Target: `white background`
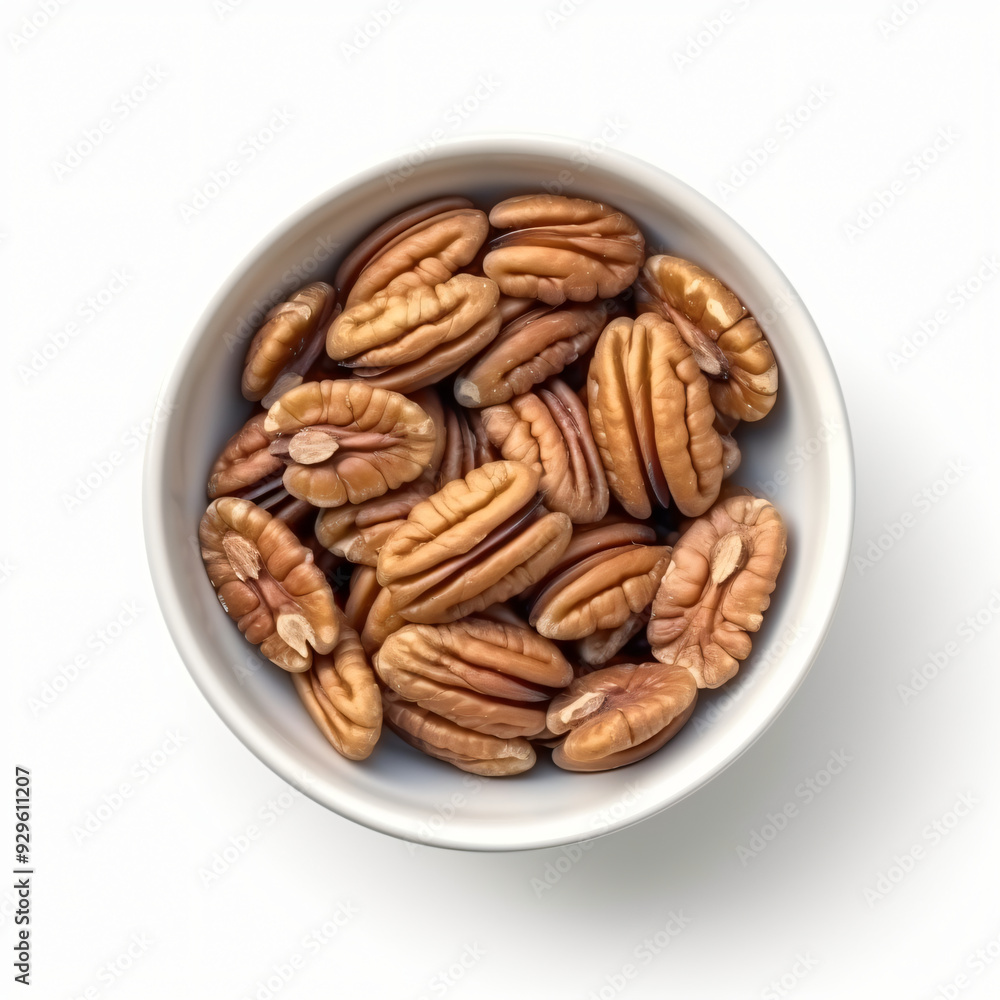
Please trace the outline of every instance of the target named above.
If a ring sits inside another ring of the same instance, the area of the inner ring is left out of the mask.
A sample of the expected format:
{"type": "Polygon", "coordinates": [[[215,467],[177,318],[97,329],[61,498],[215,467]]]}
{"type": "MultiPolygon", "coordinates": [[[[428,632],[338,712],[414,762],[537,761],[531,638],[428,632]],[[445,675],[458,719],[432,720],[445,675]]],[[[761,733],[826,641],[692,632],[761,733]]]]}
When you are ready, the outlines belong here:
{"type": "Polygon", "coordinates": [[[583,997],[993,998],[1000,994],[1000,803],[997,653],[1000,570],[995,507],[1000,225],[996,5],[936,0],[809,5],[782,0],[658,4],[621,0],[515,0],[490,8],[456,0],[288,0],[180,0],[168,5],[14,0],[0,17],[4,105],[0,269],[4,281],[2,386],[8,430],[0,561],[5,658],[0,871],[13,867],[13,766],[32,770],[32,994],[13,984],[13,875],[0,883],[1,994],[50,998],[583,997]],[[775,725],[722,777],[661,816],[580,849],[480,855],[412,846],[351,824],[291,790],[233,738],[195,688],[165,632],[148,577],[140,521],[142,449],[160,383],[208,300],[259,239],[305,202],[373,162],[410,157],[436,138],[500,131],[554,132],[577,138],[586,157],[609,144],[662,166],[725,207],[777,261],[814,315],[842,379],[856,452],[858,508],[851,563],[831,634],[801,691],[775,725]]]}

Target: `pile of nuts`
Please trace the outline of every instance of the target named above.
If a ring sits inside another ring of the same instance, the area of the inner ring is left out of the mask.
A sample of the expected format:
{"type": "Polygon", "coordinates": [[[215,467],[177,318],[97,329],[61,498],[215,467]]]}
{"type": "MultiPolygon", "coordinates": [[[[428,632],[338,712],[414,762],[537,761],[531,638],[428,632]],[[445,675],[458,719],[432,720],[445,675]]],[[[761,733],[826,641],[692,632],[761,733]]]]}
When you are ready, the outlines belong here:
{"type": "Polygon", "coordinates": [[[331,283],[311,282],[270,311],[246,353],[241,392],[258,408],[226,444],[210,472],[200,538],[204,563],[220,603],[249,641],[290,676],[309,715],[336,750],[355,761],[369,757],[385,725],[415,748],[478,775],[511,775],[531,769],[543,747],[567,771],[607,770],[639,760],[663,746],[692,714],[699,689],[725,684],[749,654],[785,553],[785,527],[773,505],[731,484],[741,456],[733,431],[768,414],[776,398],[777,370],[771,349],[754,319],[728,287],[694,263],[669,255],[646,256],[646,239],[632,218],[602,202],[531,193],[499,202],[487,214],[462,197],[446,197],[415,206],[382,224],[345,258],[331,283]]]}

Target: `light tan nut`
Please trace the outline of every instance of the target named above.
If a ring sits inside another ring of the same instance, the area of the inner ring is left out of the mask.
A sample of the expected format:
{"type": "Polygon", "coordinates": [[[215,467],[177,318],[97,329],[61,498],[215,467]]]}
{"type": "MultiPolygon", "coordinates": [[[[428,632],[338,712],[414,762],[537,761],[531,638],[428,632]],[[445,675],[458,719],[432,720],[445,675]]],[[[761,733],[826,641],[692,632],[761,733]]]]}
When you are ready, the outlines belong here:
{"type": "Polygon", "coordinates": [[[363,502],[418,478],[427,468],[435,452],[437,431],[433,419],[416,403],[400,394],[376,388],[351,379],[305,383],[285,394],[270,408],[263,428],[274,437],[270,451],[283,457],[288,463],[282,480],[289,493],[320,508],[363,502]]]}
{"type": "Polygon", "coordinates": [[[345,303],[348,310],[382,292],[400,276],[409,275],[421,284],[433,286],[447,281],[462,267],[471,262],[485,241],[489,227],[486,214],[468,206],[441,211],[421,219],[391,239],[371,256],[352,284],[345,303]]]}
{"type": "Polygon", "coordinates": [[[469,730],[401,698],[392,691],[382,691],[385,724],[403,740],[430,756],[449,763],[465,771],[485,776],[507,776],[525,772],[535,765],[537,757],[531,744],[524,738],[505,739],[469,730]]]}
{"type": "Polygon", "coordinates": [[[499,229],[510,230],[493,241],[483,263],[484,273],[495,280],[504,294],[536,298],[550,305],[558,305],[567,300],[582,302],[615,296],[632,284],[644,259],[644,239],[636,223],[625,214],[605,204],[584,199],[547,194],[533,194],[510,198],[497,204],[490,213],[490,223],[499,229]]]}
{"type": "Polygon", "coordinates": [[[262,400],[265,407],[269,406],[280,394],[302,382],[306,373],[323,352],[328,324],[334,316],[335,290],[326,282],[316,282],[305,286],[269,311],[263,324],[250,343],[245,361],[241,388],[245,398],[255,401],[262,400]]]}
{"type": "Polygon", "coordinates": [[[776,509],[768,502],[743,493],[720,501],[685,529],[672,551],[672,558],[654,599],[647,635],[655,657],[663,663],[675,663],[690,670],[699,687],[717,688],[736,674],[740,663],[751,651],[749,632],[758,631],[786,551],[786,530],[776,509]]]}
{"type": "Polygon", "coordinates": [[[721,414],[747,421],[757,420],[767,414],[773,406],[778,385],[778,370],[772,351],[756,322],[733,292],[714,276],[686,259],[659,254],[646,261],[637,288],[638,307],[656,311],[676,325],[681,335],[691,348],[701,368],[710,377],[713,402],[721,414]]]}
{"type": "Polygon", "coordinates": [[[610,496],[601,458],[594,440],[586,408],[567,384],[558,379],[552,379],[537,390],[516,396],[510,402],[484,408],[481,412],[484,431],[504,459],[522,462],[540,471],[539,491],[548,510],[565,512],[575,524],[598,522],[607,512],[610,496]]]}
{"type": "Polygon", "coordinates": [[[640,614],[648,608],[669,562],[670,547],[630,544],[605,550],[589,556],[550,579],[534,600],[529,621],[541,635],[558,640],[580,639],[601,630],[616,630],[625,625],[633,615],[640,614]]]}
{"type": "Polygon", "coordinates": [[[364,652],[357,632],[349,626],[340,611],[340,636],[331,654],[316,654],[312,667],[308,671],[291,675],[295,688],[308,712],[324,736],[341,755],[353,760],[365,760],[375,747],[381,731],[382,719],[381,697],[373,670],[364,652]]]}
{"type": "Polygon", "coordinates": [[[407,273],[393,280],[385,289],[345,310],[330,324],[327,340],[327,351],[330,357],[355,367],[376,368],[404,365],[416,361],[452,342],[464,337],[481,323],[495,335],[499,328],[499,316],[491,316],[499,296],[497,285],[488,278],[467,274],[459,274],[437,284],[428,284],[407,273]]]}
{"type": "Polygon", "coordinates": [[[506,322],[489,346],[455,379],[455,399],[466,408],[500,404],[528,391],[551,376],[557,375],[592,348],[605,325],[623,311],[618,299],[569,304],[558,308],[544,307],[521,313],[506,322]]]}
{"type": "Polygon", "coordinates": [[[554,734],[568,733],[565,740],[553,750],[553,762],[561,768],[577,771],[607,770],[635,762],[660,749],[685,723],[693,711],[697,695],[697,687],[689,672],[676,666],[656,663],[610,665],[573,681],[566,690],[554,698],[547,713],[547,725],[554,734]]]}
{"type": "Polygon", "coordinates": [[[315,564],[312,552],[303,545],[288,526],[247,500],[225,497],[213,501],[202,518],[199,531],[203,562],[221,604],[250,642],[260,646],[262,653],[279,666],[292,672],[305,671],[312,665],[313,652],[331,653],[339,635],[339,622],[331,588],[323,571],[315,564]]]}
{"type": "Polygon", "coordinates": [[[212,467],[207,487],[208,499],[236,493],[263,481],[278,480],[285,465],[280,458],[271,454],[269,448],[271,437],[263,428],[267,413],[259,412],[250,418],[237,433],[230,438],[212,467]]]}
{"type": "Polygon", "coordinates": [[[381,680],[399,695],[467,729],[504,738],[535,735],[545,727],[545,710],[553,695],[573,679],[572,668],[554,644],[526,628],[502,624],[484,618],[466,617],[449,625],[407,625],[389,636],[375,655],[374,666],[381,680]]]}
{"type": "Polygon", "coordinates": [[[341,302],[345,300],[349,291],[353,288],[360,274],[383,250],[417,225],[442,214],[456,209],[468,209],[474,207],[468,199],[450,196],[431,200],[408,208],[385,222],[357,244],[342,262],[335,276],[334,284],[341,302]]]}
{"type": "Polygon", "coordinates": [[[427,500],[413,507],[405,522],[383,543],[378,562],[378,581],[389,589],[393,610],[409,621],[432,624],[449,622],[481,610],[521,592],[544,575],[568,544],[572,526],[566,514],[547,512],[537,499],[539,473],[518,462],[494,462],[473,470],[464,479],[452,481],[427,500]]]}
{"type": "Polygon", "coordinates": [[[633,320],[620,317],[607,326],[598,341],[588,376],[589,413],[594,436],[606,471],[609,488],[628,513],[637,518],[649,518],[655,503],[666,508],[672,500],[683,514],[694,517],[708,508],[718,495],[723,475],[723,447],[714,425],[715,413],[706,379],[673,324],[654,313],[646,313],[633,320]]]}

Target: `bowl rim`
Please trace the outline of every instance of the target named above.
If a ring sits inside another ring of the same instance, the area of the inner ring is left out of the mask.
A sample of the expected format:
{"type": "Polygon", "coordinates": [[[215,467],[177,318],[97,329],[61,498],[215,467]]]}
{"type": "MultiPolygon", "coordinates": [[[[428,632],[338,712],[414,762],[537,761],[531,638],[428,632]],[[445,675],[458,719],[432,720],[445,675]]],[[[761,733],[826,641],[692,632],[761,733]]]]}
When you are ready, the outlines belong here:
{"type": "MultiPolygon", "coordinates": [[[[827,543],[836,538],[839,544],[824,551],[828,569],[817,584],[816,605],[826,610],[814,628],[810,643],[801,650],[801,669],[767,713],[733,749],[668,801],[656,800],[599,830],[585,830],[573,835],[537,835],[499,842],[475,829],[447,825],[431,840],[418,838],[388,810],[357,812],[302,778],[301,768],[280,741],[269,738],[243,716],[214,672],[180,603],[179,583],[170,571],[170,549],[177,546],[167,533],[164,473],[173,403],[217,312],[269,248],[274,248],[328,204],[383,176],[414,150],[412,146],[372,163],[317,195],[270,230],[245,254],[210,300],[181,345],[160,388],[154,413],[167,415],[154,421],[145,451],[142,479],[142,516],[144,540],[152,583],[165,624],[189,675],[222,721],[261,762],[298,790],[330,810],[372,830],[428,846],[479,851],[510,851],[562,846],[623,830],[684,800],[727,769],[756,743],[784,711],[812,668],[828,634],[841,600],[850,554],[856,508],[854,451],[845,399],[825,341],[796,292],[789,307],[796,325],[809,331],[810,349],[823,359],[824,405],[833,410],[843,429],[832,446],[842,451],[835,465],[842,478],[830,484],[831,493],[839,488],[839,502],[830,502],[827,543]]],[[[752,259],[752,270],[794,292],[794,288],[771,257],[733,218],[706,196],[663,169],[620,149],[609,147],[600,152],[602,167],[673,205],[681,204],[709,221],[712,237],[752,259]]],[[[426,152],[416,168],[448,158],[516,155],[565,159],[588,145],[579,139],[546,133],[502,132],[444,139],[426,152]]]]}

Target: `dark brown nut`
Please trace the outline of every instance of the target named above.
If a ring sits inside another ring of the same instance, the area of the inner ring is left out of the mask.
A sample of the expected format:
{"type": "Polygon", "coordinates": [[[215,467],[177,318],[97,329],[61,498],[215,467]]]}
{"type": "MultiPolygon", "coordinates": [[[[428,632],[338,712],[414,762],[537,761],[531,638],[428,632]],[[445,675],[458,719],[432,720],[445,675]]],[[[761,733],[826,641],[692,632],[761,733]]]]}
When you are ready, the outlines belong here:
{"type": "Polygon", "coordinates": [[[349,310],[388,288],[390,284],[403,275],[411,276],[420,284],[432,286],[448,281],[459,269],[473,260],[486,238],[490,226],[484,212],[471,208],[454,208],[422,219],[389,241],[370,258],[353,283],[347,295],[345,307],[349,310]]]}
{"type": "Polygon", "coordinates": [[[497,204],[490,213],[489,222],[498,229],[511,230],[492,242],[483,264],[485,274],[494,279],[506,295],[536,298],[550,305],[558,305],[567,300],[582,302],[615,296],[633,284],[644,258],[644,239],[636,223],[625,214],[605,204],[584,199],[547,194],[535,194],[510,198],[497,204]]]}
{"type": "Polygon", "coordinates": [[[375,567],[381,547],[392,532],[403,522],[414,505],[430,496],[436,489],[435,476],[426,474],[421,478],[383,495],[359,504],[348,504],[321,510],[316,519],[315,533],[320,544],[333,553],[356,563],[375,567]]]}
{"type": "Polygon", "coordinates": [[[389,589],[392,608],[408,621],[431,624],[444,623],[475,613],[521,592],[548,572],[568,544],[572,524],[565,514],[547,512],[537,499],[539,473],[519,462],[494,462],[473,470],[464,479],[451,481],[429,499],[413,507],[407,519],[382,546],[377,567],[379,582],[389,589]]]}
{"type": "Polygon", "coordinates": [[[271,454],[269,448],[271,437],[263,428],[267,413],[259,412],[249,419],[239,431],[231,437],[212,467],[206,491],[210,499],[233,494],[259,483],[278,478],[285,465],[280,458],[271,454]]]}
{"type": "Polygon", "coordinates": [[[672,499],[681,513],[693,517],[705,511],[717,498],[723,475],[723,447],[714,425],[715,415],[707,381],[673,324],[654,313],[646,313],[633,320],[619,317],[606,327],[598,342],[588,377],[589,414],[594,435],[605,468],[610,490],[632,517],[649,518],[655,502],[666,508],[672,499]]]}
{"type": "Polygon", "coordinates": [[[485,433],[504,459],[522,462],[540,471],[539,491],[548,510],[565,512],[575,524],[598,522],[607,512],[610,496],[601,458],[594,441],[586,408],[569,387],[559,379],[552,379],[535,393],[523,393],[507,403],[487,407],[480,411],[485,433]]]}
{"type": "Polygon", "coordinates": [[[504,403],[559,373],[591,349],[606,324],[622,311],[617,299],[565,305],[559,308],[544,307],[517,315],[502,327],[494,340],[456,380],[454,390],[456,400],[465,407],[477,407],[504,403]]]}
{"type": "Polygon", "coordinates": [[[318,507],[338,506],[347,502],[361,503],[418,478],[426,470],[435,452],[437,431],[433,420],[419,405],[400,394],[376,388],[352,379],[305,383],[285,394],[270,408],[263,428],[274,437],[270,450],[289,461],[282,480],[289,493],[318,507]]]}
{"type": "Polygon", "coordinates": [[[332,591],[323,571],[315,564],[312,552],[303,545],[288,526],[247,500],[225,497],[213,501],[201,521],[199,534],[206,570],[221,604],[250,642],[259,645],[262,653],[279,666],[292,672],[307,671],[313,662],[313,652],[331,653],[338,638],[339,624],[332,591]]]}
{"type": "Polygon", "coordinates": [[[618,629],[633,615],[641,613],[650,605],[669,562],[670,550],[668,546],[637,545],[631,544],[606,550],[587,557],[549,580],[533,602],[529,621],[541,635],[558,640],[580,639],[601,630],[618,629]]]}
{"type": "Polygon", "coordinates": [[[487,278],[461,273],[437,284],[424,283],[409,272],[395,279],[383,290],[345,310],[330,324],[327,340],[327,351],[330,357],[360,368],[375,368],[404,365],[415,361],[451,342],[463,337],[485,320],[494,335],[499,329],[499,316],[491,316],[499,296],[497,285],[487,278]]]}
{"type": "Polygon", "coordinates": [[[430,756],[452,764],[462,770],[485,776],[508,776],[529,770],[536,762],[536,754],[530,743],[524,738],[505,739],[469,730],[401,698],[392,691],[382,690],[384,721],[401,739],[430,756]]]}
{"type": "Polygon", "coordinates": [[[269,311],[262,326],[251,341],[245,361],[241,388],[245,398],[255,401],[261,400],[266,408],[282,393],[302,382],[306,373],[323,352],[328,325],[334,314],[335,290],[326,282],[317,282],[305,286],[269,311]]]}
{"type": "Polygon", "coordinates": [[[713,402],[720,413],[747,421],[757,420],[767,414],[773,406],[778,385],[778,371],[771,349],[756,322],[736,296],[719,280],[693,263],[677,257],[658,255],[647,260],[636,289],[639,307],[655,311],[671,321],[691,348],[700,367],[710,377],[713,402]]]}
{"type": "Polygon", "coordinates": [[[673,550],[672,557],[652,605],[652,616],[646,632],[655,657],[663,663],[675,663],[690,670],[699,687],[717,688],[736,674],[739,664],[751,651],[749,632],[758,631],[786,551],[786,531],[779,513],[769,502],[743,493],[720,501],[685,529],[673,550]]]}
{"type": "Polygon", "coordinates": [[[575,771],[597,771],[611,769],[638,761],[659,749],[680,730],[693,711],[698,690],[689,671],[674,665],[645,663],[616,665],[594,671],[573,681],[567,689],[553,699],[547,714],[547,725],[554,734],[568,733],[565,740],[553,750],[553,763],[562,768],[575,771]]]}
{"type": "Polygon", "coordinates": [[[545,710],[553,695],[572,680],[573,670],[555,645],[531,630],[469,616],[448,625],[407,625],[389,636],[374,657],[374,666],[381,680],[401,696],[465,728],[503,738],[534,736],[545,727],[545,710]]]}
{"type": "Polygon", "coordinates": [[[352,760],[366,759],[375,747],[381,731],[382,719],[381,697],[373,670],[366,657],[357,632],[349,626],[339,610],[340,636],[331,654],[317,654],[310,669],[306,672],[293,674],[292,679],[298,694],[309,714],[325,737],[340,754],[352,760]]]}
{"type": "Polygon", "coordinates": [[[416,205],[389,219],[356,245],[340,266],[335,277],[334,284],[341,302],[345,300],[348,292],[353,288],[361,272],[383,250],[418,224],[452,210],[473,208],[472,203],[467,199],[459,197],[443,197],[416,205]]]}

